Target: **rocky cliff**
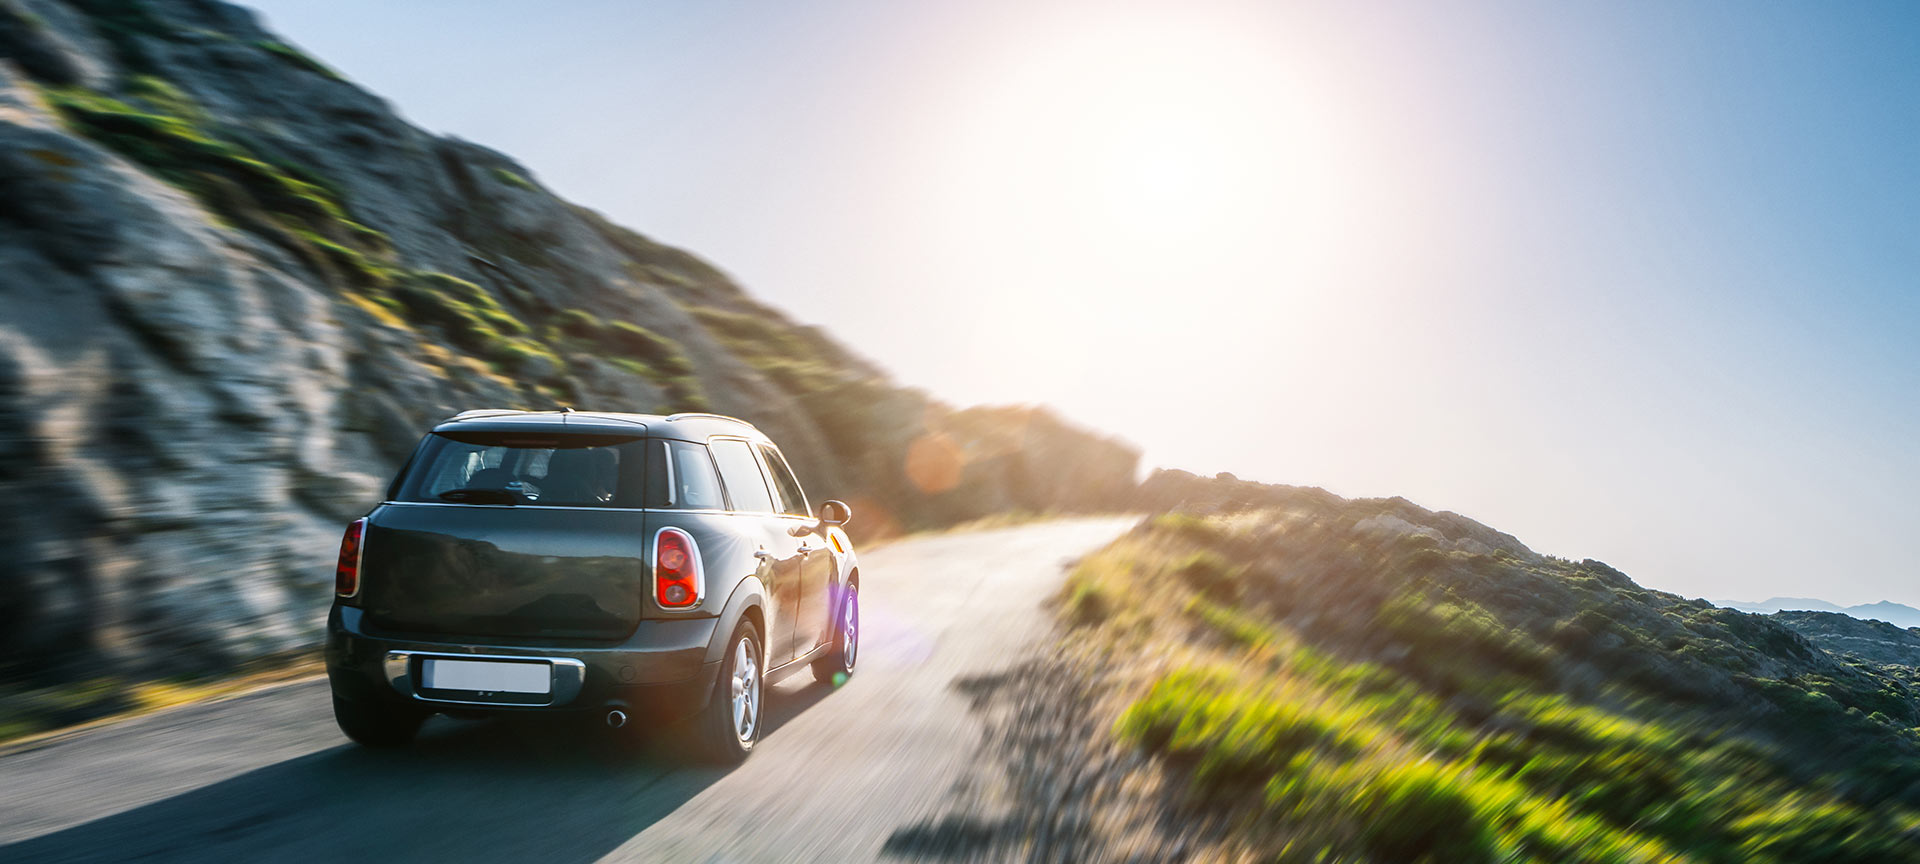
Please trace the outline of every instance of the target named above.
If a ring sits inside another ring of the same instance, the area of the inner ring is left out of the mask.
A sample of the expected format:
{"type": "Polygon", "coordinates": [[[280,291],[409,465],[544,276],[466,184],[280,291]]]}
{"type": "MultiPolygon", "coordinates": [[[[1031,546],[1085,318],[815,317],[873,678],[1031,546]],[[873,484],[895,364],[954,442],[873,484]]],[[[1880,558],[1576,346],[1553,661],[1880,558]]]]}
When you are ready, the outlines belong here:
{"type": "Polygon", "coordinates": [[[899,385],[824,334],[759,303],[700,258],[645,238],[548,192],[530,169],[489,148],[412,128],[384,102],[261,28],[248,10],[205,0],[0,0],[0,562],[0,666],[58,676],[107,667],[123,672],[213,666],[311,641],[327,601],[327,571],[342,523],[368,508],[428,423],[462,408],[564,405],[645,412],[706,408],[749,418],[780,440],[815,495],[853,500],[861,529],[930,525],[1008,508],[1069,509],[1100,505],[1131,489],[1136,453],[1034,409],[954,409],[899,385]]]}

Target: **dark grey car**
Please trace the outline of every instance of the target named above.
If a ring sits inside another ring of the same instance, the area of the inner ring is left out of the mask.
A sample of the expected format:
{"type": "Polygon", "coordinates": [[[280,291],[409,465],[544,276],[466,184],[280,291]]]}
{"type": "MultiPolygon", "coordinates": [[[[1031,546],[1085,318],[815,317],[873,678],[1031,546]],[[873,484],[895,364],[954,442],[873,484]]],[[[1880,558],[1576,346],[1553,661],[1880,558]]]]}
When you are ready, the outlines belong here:
{"type": "Polygon", "coordinates": [[[650,415],[576,412],[468,411],[432,429],[396,478],[382,503],[350,526],[342,543],[325,652],[337,722],[350,739],[373,747],[403,744],[432,713],[586,712],[619,729],[638,719],[652,727],[684,719],[706,754],[721,761],[744,759],[759,738],[765,685],[803,667],[837,683],[853,672],[859,648],[859,572],[854,550],[842,528],[851,513],[840,501],[825,501],[814,515],[796,478],[773,442],[745,421],[709,414],[650,415]]]}

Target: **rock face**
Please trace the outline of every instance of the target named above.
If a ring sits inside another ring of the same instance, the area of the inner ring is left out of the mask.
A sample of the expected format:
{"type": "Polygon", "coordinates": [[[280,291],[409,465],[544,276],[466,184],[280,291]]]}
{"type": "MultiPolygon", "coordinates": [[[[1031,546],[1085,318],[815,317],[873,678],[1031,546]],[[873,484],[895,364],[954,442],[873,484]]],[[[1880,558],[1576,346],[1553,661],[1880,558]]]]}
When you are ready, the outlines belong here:
{"type": "Polygon", "coordinates": [[[65,676],[106,667],[139,672],[212,667],[313,641],[327,602],[328,569],[341,524],[369,507],[430,422],[464,408],[574,406],[626,411],[714,410],[749,418],[780,441],[815,496],[853,499],[866,528],[929,525],[1007,508],[1064,509],[1104,506],[1131,489],[1136,453],[1031,409],[959,412],[888,381],[874,365],[751,298],[714,267],[555,197],[507,155],[410,127],[383,102],[262,29],[247,10],[207,0],[0,0],[0,450],[0,672],[65,676]],[[926,489],[906,475],[908,449],[928,440],[957,452],[953,483],[926,489]]]}

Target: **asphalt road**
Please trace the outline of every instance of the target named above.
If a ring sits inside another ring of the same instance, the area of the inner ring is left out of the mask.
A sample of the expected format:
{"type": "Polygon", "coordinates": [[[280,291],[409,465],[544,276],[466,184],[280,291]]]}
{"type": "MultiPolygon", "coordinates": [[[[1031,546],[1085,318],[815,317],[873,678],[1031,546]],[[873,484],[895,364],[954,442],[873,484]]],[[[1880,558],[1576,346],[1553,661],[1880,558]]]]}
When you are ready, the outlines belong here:
{"type": "Polygon", "coordinates": [[[1041,601],[1059,584],[1064,564],[1120,534],[1128,520],[1062,521],[904,541],[863,554],[863,643],[860,670],[840,689],[814,682],[805,670],[770,690],[765,740],[745,765],[728,770],[683,763],[666,742],[635,755],[580,727],[433,719],[410,751],[364,751],[349,744],[333,726],[325,680],[308,680],[101,727],[0,757],[0,861],[500,861],[847,862],[876,860],[887,837],[902,827],[937,815],[976,752],[981,726],[952,681],[1004,668],[1046,630],[1041,601]]]}

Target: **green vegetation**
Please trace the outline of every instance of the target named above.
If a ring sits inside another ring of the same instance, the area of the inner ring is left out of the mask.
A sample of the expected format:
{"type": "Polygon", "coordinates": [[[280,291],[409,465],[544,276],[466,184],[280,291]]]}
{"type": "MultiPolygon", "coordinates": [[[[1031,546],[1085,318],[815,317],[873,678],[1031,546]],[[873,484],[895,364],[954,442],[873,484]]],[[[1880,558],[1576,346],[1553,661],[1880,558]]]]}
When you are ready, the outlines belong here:
{"type": "MultiPolygon", "coordinates": [[[[240,144],[211,132],[206,112],[188,96],[161,78],[143,74],[129,80],[127,102],[79,88],[48,89],[47,98],[73,128],[138,162],[201,201],[214,213],[295,253],[321,274],[414,325],[436,327],[451,343],[513,379],[531,378],[538,386],[565,387],[566,364],[556,350],[563,335],[585,344],[577,345],[664,386],[673,408],[698,410],[707,407],[688,358],[677,342],[627,321],[603,322],[583,310],[567,310],[547,329],[537,313],[532,321],[505,308],[487,288],[444,274],[398,268],[386,235],[349,218],[340,194],[306,168],[267,161],[240,144]]],[[[501,236],[491,245],[518,260],[539,266],[547,262],[540,242],[516,236],[501,236]]],[[[257,46],[315,71],[329,71],[288,45],[263,42],[257,46]]],[[[500,169],[501,180],[534,189],[522,176],[500,169]]]]}
{"type": "Polygon", "coordinates": [[[376,287],[388,281],[391,246],[385,234],[352,220],[335,191],[302,179],[207,129],[205,114],[193,100],[167,82],[151,76],[138,76],[129,83],[128,94],[139,106],[81,88],[48,88],[42,92],[72,129],[153,170],[155,174],[198,199],[213,212],[282,246],[325,274],[357,287],[376,287]]]}
{"type": "Polygon", "coordinates": [[[555,315],[550,330],[556,341],[570,343],[572,348],[602,357],[625,371],[651,380],[667,389],[668,398],[678,410],[705,410],[708,406],[695,378],[693,365],[678,342],[626,320],[608,322],[582,309],[567,309],[555,315]]]}
{"type": "Polygon", "coordinates": [[[389,287],[387,296],[409,321],[438,327],[454,345],[491,363],[510,376],[526,377],[549,383],[557,382],[566,366],[551,348],[530,336],[531,328],[502,307],[490,292],[476,284],[441,273],[411,271],[396,278],[389,287]]]}
{"type": "Polygon", "coordinates": [[[1276,492],[1260,510],[1229,517],[1164,513],[1076,567],[1060,597],[1063,618],[1124,644],[1125,656],[1173,656],[1174,667],[1145,681],[1112,728],[1120,740],[1160,757],[1159,769],[1185,777],[1188,807],[1228,817],[1236,846],[1279,861],[1476,862],[1920,862],[1920,700],[1905,681],[1818,652],[1770,621],[1643,589],[1602,563],[1561,561],[1515,549],[1487,552],[1449,540],[1437,515],[1410,512],[1399,504],[1276,492]],[[1433,533],[1383,531],[1367,519],[1389,510],[1433,533]]]}
{"type": "Polygon", "coordinates": [[[538,191],[538,187],[527,178],[513,171],[503,168],[495,168],[492,172],[493,176],[504,184],[527,191],[538,191]]]}
{"type": "Polygon", "coordinates": [[[16,683],[0,685],[0,744],[103,719],[155,711],[167,707],[235,694],[264,685],[318,674],[321,668],[315,651],[301,650],[251,659],[232,671],[153,678],[111,676],[90,678],[69,683],[35,686],[16,683]]]}

